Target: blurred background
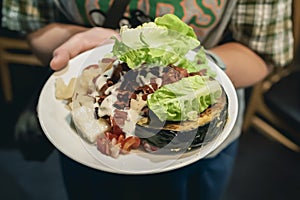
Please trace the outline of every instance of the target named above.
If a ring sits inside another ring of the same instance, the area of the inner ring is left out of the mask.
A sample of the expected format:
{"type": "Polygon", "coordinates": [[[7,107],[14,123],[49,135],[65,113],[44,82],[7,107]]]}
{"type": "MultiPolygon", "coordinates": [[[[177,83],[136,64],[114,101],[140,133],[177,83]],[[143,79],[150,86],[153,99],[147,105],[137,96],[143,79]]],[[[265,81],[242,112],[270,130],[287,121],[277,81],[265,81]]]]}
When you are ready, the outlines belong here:
{"type": "MultiPolygon", "coordinates": [[[[230,184],[224,196],[224,200],[263,200],[267,199],[274,200],[289,200],[300,199],[300,98],[300,53],[298,49],[295,53],[295,60],[290,66],[275,71],[263,81],[251,88],[247,88],[247,111],[245,115],[244,131],[241,137],[238,154],[230,184]]],[[[1,29],[0,34],[0,76],[1,80],[0,101],[0,125],[1,129],[0,150],[0,199],[22,200],[54,200],[58,199],[63,200],[67,198],[63,184],[58,157],[58,151],[54,150],[46,160],[40,161],[27,161],[20,152],[20,147],[16,142],[14,134],[15,124],[19,115],[32,99],[33,95],[39,92],[41,86],[36,84],[46,81],[49,75],[49,68],[41,66],[37,60],[31,53],[23,37],[16,33],[1,29]]],[[[299,33],[299,24],[294,35],[298,43],[299,33]]],[[[296,25],[300,23],[298,17],[296,25]]]]}

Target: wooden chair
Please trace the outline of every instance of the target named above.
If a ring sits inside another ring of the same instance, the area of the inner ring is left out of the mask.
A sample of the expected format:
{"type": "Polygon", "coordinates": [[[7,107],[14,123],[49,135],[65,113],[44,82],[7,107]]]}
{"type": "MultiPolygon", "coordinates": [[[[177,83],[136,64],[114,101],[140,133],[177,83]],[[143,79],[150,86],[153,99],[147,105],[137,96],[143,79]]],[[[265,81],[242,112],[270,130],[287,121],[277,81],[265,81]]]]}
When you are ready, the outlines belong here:
{"type": "Polygon", "coordinates": [[[263,134],[282,144],[286,147],[296,152],[300,152],[300,71],[299,69],[300,61],[297,55],[299,49],[300,25],[300,15],[299,11],[300,7],[300,1],[294,0],[293,3],[293,17],[295,48],[295,60],[291,65],[284,68],[277,68],[267,77],[262,81],[251,88],[251,92],[248,100],[243,127],[243,131],[244,133],[251,127],[258,129],[263,134]]]}
{"type": "Polygon", "coordinates": [[[7,31],[1,29],[0,40],[0,75],[3,93],[6,101],[9,102],[13,100],[13,90],[11,80],[10,72],[9,68],[10,64],[17,64],[37,66],[42,66],[41,62],[34,56],[30,50],[29,46],[24,38],[13,32],[7,31]]]}

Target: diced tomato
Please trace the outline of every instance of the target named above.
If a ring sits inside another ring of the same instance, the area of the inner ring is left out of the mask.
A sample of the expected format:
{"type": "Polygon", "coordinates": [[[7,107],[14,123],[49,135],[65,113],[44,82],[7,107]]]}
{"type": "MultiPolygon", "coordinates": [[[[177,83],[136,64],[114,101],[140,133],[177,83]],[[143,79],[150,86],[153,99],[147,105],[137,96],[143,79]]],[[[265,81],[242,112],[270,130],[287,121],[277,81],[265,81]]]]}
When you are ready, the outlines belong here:
{"type": "Polygon", "coordinates": [[[124,134],[117,135],[110,132],[106,132],[104,136],[105,137],[98,138],[97,141],[97,149],[102,153],[106,155],[111,156],[115,158],[120,154],[118,153],[127,153],[132,149],[137,149],[140,145],[141,142],[139,138],[134,136],[130,136],[126,138],[124,134]]]}

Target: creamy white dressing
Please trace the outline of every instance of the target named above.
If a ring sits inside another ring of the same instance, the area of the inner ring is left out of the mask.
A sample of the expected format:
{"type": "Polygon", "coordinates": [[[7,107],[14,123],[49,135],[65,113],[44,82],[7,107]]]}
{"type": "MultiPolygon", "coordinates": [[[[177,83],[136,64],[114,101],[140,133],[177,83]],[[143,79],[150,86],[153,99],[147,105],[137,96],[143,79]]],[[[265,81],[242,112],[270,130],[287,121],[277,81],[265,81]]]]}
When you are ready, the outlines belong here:
{"type": "MultiPolygon", "coordinates": [[[[123,132],[128,136],[134,136],[135,127],[137,122],[141,119],[140,113],[143,107],[148,103],[142,99],[142,95],[137,95],[137,99],[131,99],[130,109],[122,109],[121,111],[127,113],[127,119],[124,120],[124,125],[119,125],[123,132]]],[[[105,91],[105,95],[109,95],[102,101],[101,105],[98,105],[99,109],[98,110],[98,117],[110,116],[114,115],[116,109],[113,105],[117,102],[118,87],[119,88],[123,81],[128,81],[122,75],[119,82],[111,86],[105,91]]],[[[162,78],[156,78],[158,77],[150,72],[150,68],[146,69],[142,69],[147,71],[146,76],[141,76],[140,71],[136,78],[136,82],[141,86],[147,85],[153,89],[150,83],[151,79],[154,78],[157,85],[160,87],[162,83],[162,78]]],[[[96,84],[99,89],[104,85],[109,77],[111,77],[113,70],[108,70],[107,72],[97,78],[96,84]]],[[[163,67],[159,67],[159,74],[162,75],[163,71],[163,67]]]]}
{"type": "Polygon", "coordinates": [[[128,110],[124,110],[127,114],[127,118],[125,121],[124,126],[121,127],[123,131],[127,134],[132,136],[135,135],[134,132],[136,125],[136,123],[143,117],[139,114],[147,103],[147,101],[142,100],[142,96],[140,93],[138,96],[137,94],[137,99],[131,99],[130,105],[130,109],[128,110]]]}
{"type": "Polygon", "coordinates": [[[117,89],[120,87],[121,83],[122,82],[119,82],[107,88],[105,92],[103,93],[106,95],[113,95],[117,96],[117,89]]]}
{"type": "Polygon", "coordinates": [[[123,126],[120,126],[121,129],[122,127],[123,132],[127,133],[126,134],[126,136],[132,136],[136,135],[134,133],[136,125],[136,124],[141,117],[137,111],[132,109],[128,109],[130,110],[124,110],[127,114],[127,120],[126,118],[125,122],[123,126]]]}
{"type": "Polygon", "coordinates": [[[98,90],[99,90],[105,85],[107,81],[111,76],[113,72],[113,68],[112,68],[108,70],[104,73],[97,77],[95,81],[95,85],[97,89],[98,90]]]}
{"type": "Polygon", "coordinates": [[[117,109],[113,106],[117,100],[117,87],[118,89],[121,83],[120,82],[118,83],[113,85],[108,88],[105,92],[105,93],[109,94],[109,93],[111,94],[104,99],[99,107],[98,112],[98,116],[101,117],[105,116],[109,116],[113,115],[115,109],[117,109]]]}

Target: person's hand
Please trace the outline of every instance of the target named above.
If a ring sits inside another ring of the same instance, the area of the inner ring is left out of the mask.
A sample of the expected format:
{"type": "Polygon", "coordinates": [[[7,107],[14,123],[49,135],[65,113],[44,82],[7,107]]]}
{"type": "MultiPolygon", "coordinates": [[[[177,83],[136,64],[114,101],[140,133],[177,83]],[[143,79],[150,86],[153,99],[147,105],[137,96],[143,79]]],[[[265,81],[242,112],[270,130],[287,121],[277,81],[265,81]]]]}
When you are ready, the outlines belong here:
{"type": "Polygon", "coordinates": [[[117,36],[118,34],[117,32],[111,29],[97,27],[81,32],[74,35],[64,43],[57,48],[53,51],[53,57],[51,61],[50,62],[50,67],[54,70],[59,70],[65,67],[70,59],[83,52],[91,49],[104,43],[113,36],[117,36]]]}

